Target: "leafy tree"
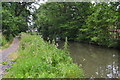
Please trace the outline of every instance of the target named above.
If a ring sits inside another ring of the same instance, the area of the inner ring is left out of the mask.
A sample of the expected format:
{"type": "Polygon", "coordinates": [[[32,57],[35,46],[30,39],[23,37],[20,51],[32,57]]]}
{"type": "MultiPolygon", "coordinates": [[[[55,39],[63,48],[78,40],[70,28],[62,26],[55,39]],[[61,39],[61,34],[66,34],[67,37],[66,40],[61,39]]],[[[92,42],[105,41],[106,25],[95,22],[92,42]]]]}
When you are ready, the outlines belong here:
{"type": "Polygon", "coordinates": [[[28,16],[30,15],[30,11],[26,8],[30,5],[31,5],[31,3],[21,2],[3,2],[2,5],[3,9],[2,7],[2,31],[3,35],[5,35],[8,41],[10,38],[11,37],[16,35],[20,32],[22,32],[26,31],[26,30],[28,26],[27,24],[28,20],[28,16]]]}
{"type": "Polygon", "coordinates": [[[109,30],[112,29],[116,28],[117,27],[119,22],[118,21],[118,16],[119,18],[118,11],[117,6],[119,5],[114,5],[118,3],[98,3],[93,9],[94,12],[86,19],[86,24],[84,25],[83,26],[80,30],[80,33],[78,39],[82,39],[83,42],[83,39],[86,40],[91,43],[95,43],[95,44],[107,46],[111,47],[115,46],[114,47],[118,44],[117,41],[112,38],[109,30]]]}
{"type": "Polygon", "coordinates": [[[120,18],[120,15],[119,2],[102,2],[91,4],[93,3],[83,2],[78,3],[72,2],[73,3],[66,2],[56,3],[58,2],[52,3],[48,3],[40,5],[40,8],[36,11],[35,15],[36,15],[34,20],[36,24],[35,25],[40,29],[38,30],[42,33],[43,37],[47,37],[54,38],[57,36],[59,36],[63,39],[65,39],[65,37],[68,37],[68,40],[72,40],[84,42],[100,45],[111,47],[115,47],[119,46],[119,41],[112,38],[110,32],[111,29],[120,29],[120,23],[118,22],[120,18]]]}
{"type": "Polygon", "coordinates": [[[78,36],[76,36],[78,32],[80,27],[82,27],[82,26],[85,22],[85,20],[90,13],[91,13],[90,10],[91,3],[66,3],[68,2],[64,3],[59,3],[55,2],[57,3],[50,3],[42,4],[40,8],[40,9],[37,10],[36,15],[37,19],[35,21],[36,25],[38,26],[41,31],[43,35],[49,36],[54,38],[56,36],[60,36],[64,39],[66,37],[68,37],[69,40],[73,40],[78,36]]]}

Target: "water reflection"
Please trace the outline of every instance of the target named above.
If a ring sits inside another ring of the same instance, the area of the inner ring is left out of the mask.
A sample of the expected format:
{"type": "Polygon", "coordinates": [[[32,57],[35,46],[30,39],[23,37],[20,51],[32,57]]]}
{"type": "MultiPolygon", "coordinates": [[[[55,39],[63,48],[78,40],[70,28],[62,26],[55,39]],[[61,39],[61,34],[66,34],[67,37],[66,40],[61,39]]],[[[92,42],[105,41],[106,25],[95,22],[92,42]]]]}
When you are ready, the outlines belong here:
{"type": "MultiPolygon", "coordinates": [[[[71,52],[71,56],[73,59],[73,61],[79,65],[84,69],[85,73],[85,77],[102,78],[113,78],[120,77],[120,62],[119,64],[120,58],[120,52],[116,50],[112,49],[104,48],[102,48],[98,46],[91,45],[85,44],[74,42],[69,42],[69,51],[71,52]]],[[[63,43],[61,44],[62,43],[59,44],[60,46],[61,49],[63,45],[63,43]]]]}

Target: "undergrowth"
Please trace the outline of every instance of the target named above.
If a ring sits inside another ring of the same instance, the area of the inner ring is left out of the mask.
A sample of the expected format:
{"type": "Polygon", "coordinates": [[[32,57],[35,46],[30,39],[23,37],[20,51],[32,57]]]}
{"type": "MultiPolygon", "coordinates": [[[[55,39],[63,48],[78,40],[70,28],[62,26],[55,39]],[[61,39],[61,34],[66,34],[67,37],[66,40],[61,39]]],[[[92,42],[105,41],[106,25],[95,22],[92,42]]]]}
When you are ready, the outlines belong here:
{"type": "Polygon", "coordinates": [[[47,43],[48,42],[42,41],[44,40],[38,37],[40,36],[36,35],[31,35],[23,33],[22,32],[18,53],[19,51],[19,55],[17,59],[16,58],[16,63],[12,65],[12,66],[8,71],[6,75],[3,77],[12,78],[79,78],[83,77],[83,72],[78,65],[74,64],[72,61],[71,57],[70,57],[68,52],[64,50],[57,49],[55,46],[55,45],[47,43]]]}
{"type": "Polygon", "coordinates": [[[9,40],[7,40],[5,36],[0,33],[0,49],[4,49],[9,47],[13,40],[13,38],[12,38],[9,40]]]}

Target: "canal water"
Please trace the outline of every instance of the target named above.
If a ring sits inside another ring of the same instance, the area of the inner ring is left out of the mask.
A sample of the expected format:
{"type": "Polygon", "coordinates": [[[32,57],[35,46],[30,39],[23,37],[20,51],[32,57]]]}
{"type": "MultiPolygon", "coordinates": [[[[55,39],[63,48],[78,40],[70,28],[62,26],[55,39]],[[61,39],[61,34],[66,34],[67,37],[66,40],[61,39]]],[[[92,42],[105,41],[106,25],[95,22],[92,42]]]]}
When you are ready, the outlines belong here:
{"type": "MultiPolygon", "coordinates": [[[[68,47],[70,54],[70,56],[73,58],[73,62],[81,66],[81,67],[84,71],[85,77],[88,78],[113,78],[120,77],[120,52],[118,50],[107,48],[105,48],[98,46],[87,44],[80,43],[76,42],[69,42],[68,45],[70,47],[68,47]]],[[[62,42],[59,43],[59,48],[63,48],[64,43],[62,42]]]]}

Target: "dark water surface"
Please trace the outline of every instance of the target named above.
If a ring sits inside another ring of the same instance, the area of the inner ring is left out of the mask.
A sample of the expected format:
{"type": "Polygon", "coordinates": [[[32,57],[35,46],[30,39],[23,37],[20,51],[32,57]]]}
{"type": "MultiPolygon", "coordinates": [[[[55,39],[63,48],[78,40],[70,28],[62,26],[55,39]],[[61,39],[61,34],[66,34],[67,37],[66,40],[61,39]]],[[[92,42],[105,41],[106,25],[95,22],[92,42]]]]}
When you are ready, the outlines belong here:
{"type": "MultiPolygon", "coordinates": [[[[69,42],[68,46],[69,45],[70,56],[73,58],[74,63],[76,63],[81,66],[81,67],[84,71],[86,79],[87,78],[93,77],[94,79],[94,77],[97,78],[113,78],[120,77],[120,52],[118,50],[107,48],[105,48],[98,46],[87,44],[80,43],[76,42],[69,42]]],[[[62,48],[64,43],[62,42],[59,43],[59,48],[62,48]]]]}

